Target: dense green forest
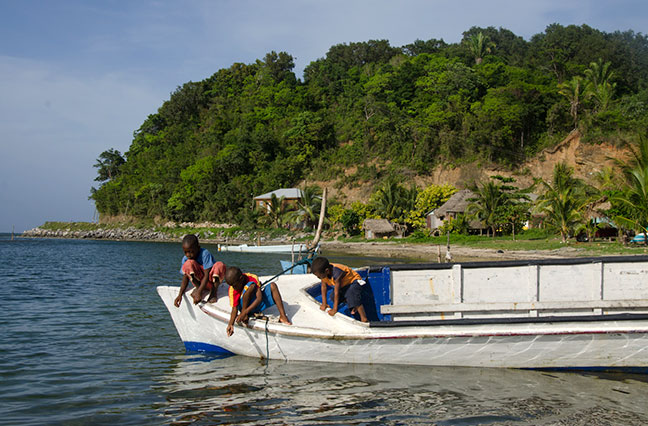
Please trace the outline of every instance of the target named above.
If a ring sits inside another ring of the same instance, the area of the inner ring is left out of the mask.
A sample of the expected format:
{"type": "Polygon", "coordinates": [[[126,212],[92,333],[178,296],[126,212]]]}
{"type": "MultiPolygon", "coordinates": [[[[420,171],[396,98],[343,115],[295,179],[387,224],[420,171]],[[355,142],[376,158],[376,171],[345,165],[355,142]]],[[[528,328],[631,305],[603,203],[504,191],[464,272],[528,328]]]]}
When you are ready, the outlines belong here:
{"type": "Polygon", "coordinates": [[[355,165],[358,171],[346,181],[370,180],[390,190],[413,191],[397,184],[414,174],[427,174],[437,164],[459,164],[477,160],[513,168],[578,127],[587,142],[627,142],[648,130],[648,37],[631,31],[607,33],[589,27],[552,25],[527,41],[505,29],[474,27],[464,33],[461,43],[447,43],[442,40],[419,40],[398,48],[383,40],[334,45],[325,56],[308,64],[301,79],[295,75],[292,55],[274,51],[252,64],[236,63],[199,82],[188,82],[177,88],[155,114],[151,114],[134,134],[130,148],[124,155],[111,149],[102,153],[97,162],[99,186],[90,192],[101,216],[126,215],[143,218],[157,217],[181,221],[208,220],[253,225],[259,216],[252,208],[252,197],[278,188],[296,186],[300,181],[329,180],[344,176],[341,171],[355,165]]]}

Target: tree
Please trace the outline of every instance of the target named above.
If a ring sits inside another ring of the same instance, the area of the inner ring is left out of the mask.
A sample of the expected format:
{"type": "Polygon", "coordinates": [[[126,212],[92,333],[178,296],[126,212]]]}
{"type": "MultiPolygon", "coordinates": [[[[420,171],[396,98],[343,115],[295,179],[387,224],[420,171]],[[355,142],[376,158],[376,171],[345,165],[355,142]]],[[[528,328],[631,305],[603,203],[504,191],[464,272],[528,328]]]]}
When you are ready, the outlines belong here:
{"type": "Polygon", "coordinates": [[[317,224],[321,207],[321,199],[322,189],[314,184],[313,186],[305,186],[302,192],[302,197],[297,202],[296,209],[287,213],[287,219],[295,223],[303,223],[308,228],[312,228],[317,224]]]}
{"type": "Polygon", "coordinates": [[[475,197],[468,199],[469,203],[467,209],[468,215],[473,217],[481,222],[490,229],[491,236],[494,237],[497,229],[510,224],[514,236],[516,225],[520,222],[524,222],[528,215],[529,205],[528,203],[529,199],[527,194],[531,188],[520,189],[515,186],[511,185],[516,180],[513,178],[507,178],[499,175],[495,175],[487,182],[480,186],[475,184],[470,189],[475,193],[475,197]]]}
{"type": "Polygon", "coordinates": [[[590,67],[584,71],[585,77],[587,81],[586,91],[588,96],[593,98],[596,105],[596,112],[603,112],[607,110],[613,97],[616,86],[616,83],[610,82],[615,73],[610,70],[610,62],[604,62],[599,57],[599,61],[590,63],[590,67]]]}
{"type": "Polygon", "coordinates": [[[279,198],[274,194],[272,194],[269,204],[267,206],[266,215],[260,217],[259,221],[272,224],[274,227],[279,228],[283,225],[286,212],[286,208],[283,196],[279,198]]]}
{"type": "Polygon", "coordinates": [[[629,162],[617,161],[617,164],[621,166],[625,181],[620,193],[613,197],[613,200],[619,202],[625,209],[627,213],[616,216],[615,218],[620,224],[632,229],[639,230],[644,234],[644,240],[648,245],[648,238],[646,238],[648,223],[648,137],[641,137],[637,148],[631,147],[632,158],[629,162]]]}
{"type": "Polygon", "coordinates": [[[425,41],[418,39],[413,42],[413,43],[403,46],[402,49],[405,54],[412,56],[416,56],[425,53],[437,53],[448,45],[441,39],[432,39],[425,41]]]}
{"type": "MultiPolygon", "coordinates": [[[[278,49],[249,64],[235,63],[202,80],[183,84],[135,131],[129,151],[113,163],[99,158],[99,180],[104,183],[91,192],[100,215],[130,214],[140,218],[156,216],[184,221],[194,218],[252,221],[248,212],[253,196],[280,187],[292,187],[304,181],[337,179],[340,186],[381,181],[385,175],[402,173],[428,175],[436,165],[492,161],[492,166],[517,165],[574,127],[582,127],[584,143],[598,139],[622,140],[638,129],[648,128],[648,37],[630,32],[609,34],[584,26],[552,25],[528,42],[505,29],[474,27],[465,32],[461,43],[445,43],[440,40],[418,41],[403,47],[392,47],[386,39],[332,46],[324,57],[307,65],[302,81],[294,76],[294,58],[278,49]],[[576,91],[570,90],[569,82],[578,82],[576,91]],[[350,169],[356,169],[354,176],[345,176],[350,169]],[[562,96],[556,86],[563,82],[562,96]]],[[[409,212],[420,207],[400,207],[397,220],[409,220],[409,212]]],[[[424,214],[417,211],[415,220],[422,224],[424,214]]],[[[359,215],[374,214],[372,205],[359,215]]],[[[509,225],[499,224],[505,233],[509,225]]]]}
{"type": "Polygon", "coordinates": [[[627,173],[627,182],[621,194],[616,199],[628,209],[631,215],[626,216],[616,216],[615,220],[628,227],[639,231],[644,234],[645,242],[648,226],[648,168],[634,168],[627,173]]]}
{"type": "Polygon", "coordinates": [[[473,187],[473,192],[475,192],[475,198],[470,199],[471,203],[468,205],[467,210],[469,214],[477,219],[490,229],[490,233],[494,238],[498,221],[498,210],[505,201],[505,197],[498,184],[492,181],[488,181],[482,185],[473,187]]]}
{"type": "Polygon", "coordinates": [[[269,75],[277,84],[285,80],[290,85],[294,85],[296,81],[295,75],[292,71],[294,67],[294,58],[286,52],[282,52],[276,53],[275,51],[271,51],[264,56],[263,64],[269,75]]]}
{"type": "Polygon", "coordinates": [[[443,185],[431,185],[418,192],[416,197],[415,208],[411,210],[406,220],[407,224],[416,229],[423,229],[426,225],[426,216],[428,213],[444,204],[457,190],[455,187],[449,184],[445,184],[443,185]]]}
{"type": "Polygon", "coordinates": [[[385,219],[398,221],[399,223],[405,222],[405,219],[409,213],[415,206],[417,191],[416,187],[412,187],[408,189],[403,186],[394,178],[390,176],[383,184],[371,197],[371,203],[376,214],[385,219]]]}
{"type": "Polygon", "coordinates": [[[98,169],[98,175],[95,179],[95,181],[103,182],[112,180],[119,175],[121,167],[126,161],[119,151],[112,148],[101,153],[98,158],[96,163],[92,166],[98,169]]]}
{"type": "Polygon", "coordinates": [[[343,227],[344,231],[351,235],[358,233],[360,221],[360,217],[358,213],[351,209],[345,209],[341,217],[340,221],[343,227]]]}
{"type": "Polygon", "coordinates": [[[559,93],[565,97],[568,101],[570,106],[570,114],[573,120],[574,128],[578,128],[578,115],[584,95],[584,85],[582,77],[577,76],[566,82],[559,84],[559,93]]]}
{"type": "Polygon", "coordinates": [[[484,56],[492,51],[490,50],[496,46],[492,41],[490,41],[488,36],[484,36],[483,32],[479,32],[479,33],[471,35],[467,40],[468,46],[472,54],[477,65],[481,64],[484,56]]]}
{"type": "Polygon", "coordinates": [[[545,191],[538,200],[536,208],[539,212],[545,215],[544,222],[548,227],[556,230],[560,233],[563,244],[574,230],[584,219],[583,212],[586,205],[591,202],[590,198],[592,191],[582,180],[573,177],[573,169],[565,163],[557,163],[554,167],[552,182],[540,181],[545,191]]]}

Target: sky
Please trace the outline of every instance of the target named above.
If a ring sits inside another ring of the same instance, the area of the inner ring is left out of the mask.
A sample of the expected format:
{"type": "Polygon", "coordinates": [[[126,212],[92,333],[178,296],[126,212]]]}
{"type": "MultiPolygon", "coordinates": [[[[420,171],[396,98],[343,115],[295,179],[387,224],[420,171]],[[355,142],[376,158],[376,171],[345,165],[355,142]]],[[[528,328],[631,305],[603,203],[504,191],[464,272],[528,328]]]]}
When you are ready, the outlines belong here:
{"type": "Polygon", "coordinates": [[[189,81],[200,81],[235,62],[251,63],[273,50],[287,52],[295,57],[295,71],[300,79],[304,68],[312,61],[322,57],[335,44],[387,38],[394,47],[434,38],[456,43],[471,26],[507,28],[527,40],[553,23],[587,25],[606,32],[633,30],[644,34],[648,29],[648,0],[593,1],[537,0],[442,1],[438,0],[149,0],[0,0],[0,232],[21,232],[49,221],[97,221],[95,206],[88,198],[98,172],[93,166],[100,153],[111,148],[127,152],[134,132],[149,115],[155,112],[177,87],[189,81]]]}

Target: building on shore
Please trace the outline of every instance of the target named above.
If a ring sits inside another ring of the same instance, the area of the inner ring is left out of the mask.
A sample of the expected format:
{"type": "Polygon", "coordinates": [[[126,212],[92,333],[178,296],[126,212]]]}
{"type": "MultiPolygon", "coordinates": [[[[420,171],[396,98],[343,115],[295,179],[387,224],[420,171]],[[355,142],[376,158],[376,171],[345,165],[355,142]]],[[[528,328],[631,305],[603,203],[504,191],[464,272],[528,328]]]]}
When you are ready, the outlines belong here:
{"type": "Polygon", "coordinates": [[[303,196],[302,190],[298,188],[282,188],[254,197],[253,199],[258,210],[266,212],[266,213],[270,211],[271,201],[273,196],[282,202],[284,208],[287,209],[297,204],[297,203],[303,196]]]}

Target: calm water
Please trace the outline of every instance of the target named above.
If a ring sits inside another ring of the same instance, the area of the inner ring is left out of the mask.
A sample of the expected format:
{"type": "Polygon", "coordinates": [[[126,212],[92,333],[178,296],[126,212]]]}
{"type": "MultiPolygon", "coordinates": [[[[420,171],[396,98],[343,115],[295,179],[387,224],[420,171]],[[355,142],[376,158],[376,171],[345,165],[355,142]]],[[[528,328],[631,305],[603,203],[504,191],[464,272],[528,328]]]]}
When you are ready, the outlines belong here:
{"type": "MultiPolygon", "coordinates": [[[[428,424],[453,425],[502,424],[648,424],[648,377],[637,375],[602,375],[466,368],[436,368],[269,362],[241,357],[220,358],[186,353],[168,314],[154,289],[157,285],[180,284],[179,263],[182,253],[179,244],[29,239],[9,240],[9,235],[0,235],[0,399],[0,424],[316,424],[428,424]]],[[[279,272],[279,255],[221,253],[221,260],[264,275],[279,272]]],[[[335,258],[355,266],[381,259],[335,258]]]]}

